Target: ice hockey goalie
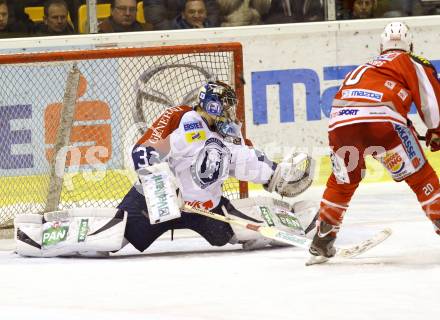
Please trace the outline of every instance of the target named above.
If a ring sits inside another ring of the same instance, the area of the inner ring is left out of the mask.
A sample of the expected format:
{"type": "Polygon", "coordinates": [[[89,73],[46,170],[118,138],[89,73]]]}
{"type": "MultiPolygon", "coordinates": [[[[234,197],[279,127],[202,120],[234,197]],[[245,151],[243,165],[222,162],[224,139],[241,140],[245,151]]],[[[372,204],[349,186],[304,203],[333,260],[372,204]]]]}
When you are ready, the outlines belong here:
{"type": "Polygon", "coordinates": [[[257,233],[234,227],[224,222],[181,210],[184,203],[235,218],[248,220],[254,223],[269,225],[301,235],[313,233],[317,204],[306,202],[292,204],[269,197],[251,198],[231,201],[222,196],[222,184],[230,177],[261,184],[269,191],[288,197],[294,197],[307,189],[312,182],[313,161],[307,154],[301,153],[292,154],[280,163],[273,162],[262,152],[246,144],[241,134],[241,125],[235,114],[237,99],[234,90],[227,84],[218,81],[205,83],[198,92],[198,103],[194,106],[182,105],[169,108],[162,113],[134,146],[131,154],[134,166],[139,178],[137,182],[126,195],[116,209],[91,208],[85,209],[73,209],[49,213],[44,215],[22,214],[15,219],[15,230],[18,255],[47,257],[63,255],[103,255],[120,249],[127,243],[131,243],[138,251],[144,251],[165,231],[177,229],[192,229],[214,246],[222,246],[228,243],[241,243],[246,250],[281,244],[263,238],[257,233]]]}

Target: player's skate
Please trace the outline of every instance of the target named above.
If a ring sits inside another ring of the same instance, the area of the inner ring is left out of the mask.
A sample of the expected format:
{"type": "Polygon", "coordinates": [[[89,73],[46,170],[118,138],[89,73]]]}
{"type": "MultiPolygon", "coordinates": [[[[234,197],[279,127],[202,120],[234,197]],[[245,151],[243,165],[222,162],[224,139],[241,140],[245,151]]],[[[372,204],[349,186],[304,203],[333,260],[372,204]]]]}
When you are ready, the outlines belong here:
{"type": "Polygon", "coordinates": [[[338,230],[338,227],[325,222],[321,220],[319,223],[316,234],[315,235],[310,246],[309,251],[312,256],[306,264],[308,265],[326,262],[330,258],[335,256],[336,252],[336,248],[334,247],[334,243],[336,239],[336,234],[338,230]]]}
{"type": "Polygon", "coordinates": [[[440,219],[437,219],[432,221],[434,227],[434,231],[439,235],[440,235],[440,219]]]}

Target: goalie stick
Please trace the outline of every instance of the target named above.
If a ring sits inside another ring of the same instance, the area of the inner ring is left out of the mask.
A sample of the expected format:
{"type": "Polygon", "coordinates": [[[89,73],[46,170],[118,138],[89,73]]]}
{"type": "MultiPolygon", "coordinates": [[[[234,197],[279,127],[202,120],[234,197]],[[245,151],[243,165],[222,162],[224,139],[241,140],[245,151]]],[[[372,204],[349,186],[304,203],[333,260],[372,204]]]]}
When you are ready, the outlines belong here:
{"type": "MultiPolygon", "coordinates": [[[[262,226],[232,218],[223,216],[207,210],[193,207],[185,203],[184,208],[188,211],[230,224],[234,224],[259,233],[263,236],[271,239],[308,250],[312,241],[305,237],[297,235],[268,226],[262,226]]],[[[390,236],[392,232],[388,227],[387,229],[382,230],[370,238],[359,243],[346,248],[338,248],[335,257],[348,258],[352,258],[361,254],[369,250],[379,244],[390,236]]],[[[328,258],[322,257],[312,257],[305,265],[309,265],[321,263],[328,261],[328,258]]]]}

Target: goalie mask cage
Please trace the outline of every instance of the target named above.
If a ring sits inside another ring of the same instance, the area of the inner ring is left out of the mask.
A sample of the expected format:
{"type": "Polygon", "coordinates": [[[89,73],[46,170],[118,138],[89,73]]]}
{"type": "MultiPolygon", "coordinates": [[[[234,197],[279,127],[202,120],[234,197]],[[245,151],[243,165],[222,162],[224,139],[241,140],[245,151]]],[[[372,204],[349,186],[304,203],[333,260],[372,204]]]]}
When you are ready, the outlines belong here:
{"type": "MultiPolygon", "coordinates": [[[[239,43],[189,45],[142,48],[120,48],[26,54],[0,55],[0,137],[0,229],[5,229],[12,226],[13,218],[20,213],[40,213],[74,207],[115,207],[137,179],[131,163],[131,148],[146,129],[166,108],[182,104],[195,105],[198,90],[207,80],[219,80],[230,84],[235,88],[239,101],[236,115],[244,122],[244,99],[242,77],[242,49],[239,43]]],[[[230,198],[244,197],[247,193],[247,184],[230,179],[224,184],[224,194],[230,198]]]]}

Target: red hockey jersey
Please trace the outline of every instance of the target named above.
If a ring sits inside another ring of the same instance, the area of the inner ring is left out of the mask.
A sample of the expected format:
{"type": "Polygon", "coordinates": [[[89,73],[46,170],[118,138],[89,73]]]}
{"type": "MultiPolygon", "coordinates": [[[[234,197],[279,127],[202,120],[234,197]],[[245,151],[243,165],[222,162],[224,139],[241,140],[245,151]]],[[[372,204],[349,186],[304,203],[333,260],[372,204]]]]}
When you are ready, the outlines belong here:
{"type": "Polygon", "coordinates": [[[340,126],[361,122],[380,122],[387,121],[405,125],[412,102],[414,102],[423,121],[428,128],[438,128],[440,124],[440,111],[439,107],[440,95],[440,83],[438,79],[436,70],[428,60],[406,52],[398,51],[389,51],[360,66],[347,75],[333,101],[329,125],[329,131],[340,126]]]}

